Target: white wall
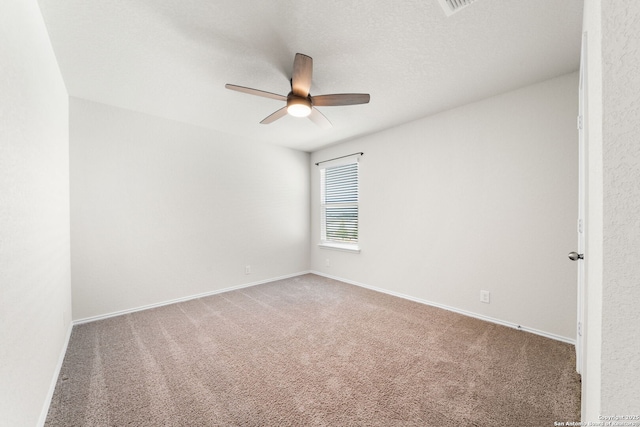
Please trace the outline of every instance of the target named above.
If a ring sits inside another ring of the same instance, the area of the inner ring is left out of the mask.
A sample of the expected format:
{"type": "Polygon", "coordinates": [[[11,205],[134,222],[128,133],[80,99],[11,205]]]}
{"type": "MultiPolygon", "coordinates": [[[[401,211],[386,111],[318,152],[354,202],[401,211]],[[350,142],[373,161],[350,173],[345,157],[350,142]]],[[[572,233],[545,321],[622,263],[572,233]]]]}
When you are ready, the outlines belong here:
{"type": "Polygon", "coordinates": [[[70,299],[68,138],[68,98],[36,1],[8,0],[0,2],[0,426],[35,426],[48,402],[47,398],[70,325],[71,304],[70,299]]]}
{"type": "Polygon", "coordinates": [[[567,260],[567,253],[576,246],[577,189],[577,133],[576,129],[578,74],[573,73],[313,153],[311,163],[359,151],[365,152],[360,163],[361,178],[360,255],[316,247],[319,240],[319,198],[317,168],[312,166],[312,211],[311,268],[315,271],[533,329],[568,340],[575,339],[576,305],[576,266],[567,260]],[[479,301],[480,289],[491,291],[491,303],[487,305],[479,301]]]}
{"type": "Polygon", "coordinates": [[[585,254],[587,265],[587,291],[586,368],[583,374],[582,405],[582,421],[587,422],[598,421],[600,416],[615,415],[637,415],[640,411],[640,349],[638,337],[640,318],[637,303],[640,299],[640,244],[640,143],[640,52],[640,4],[633,1],[616,1],[586,0],[584,15],[584,29],[588,38],[588,107],[587,111],[588,149],[588,195],[587,248],[585,254]]]}
{"type": "Polygon", "coordinates": [[[70,106],[71,220],[71,252],[74,319],[83,319],[309,270],[309,154],[280,147],[248,143],[213,131],[71,97],[70,106]],[[245,265],[251,265],[251,275],[245,275],[245,265]]]}
{"type": "Polygon", "coordinates": [[[603,158],[603,281],[602,304],[602,392],[601,411],[603,415],[623,414],[640,416],[640,342],[638,335],[640,328],[640,83],[640,2],[633,0],[613,0],[602,3],[602,42],[603,158]]]}

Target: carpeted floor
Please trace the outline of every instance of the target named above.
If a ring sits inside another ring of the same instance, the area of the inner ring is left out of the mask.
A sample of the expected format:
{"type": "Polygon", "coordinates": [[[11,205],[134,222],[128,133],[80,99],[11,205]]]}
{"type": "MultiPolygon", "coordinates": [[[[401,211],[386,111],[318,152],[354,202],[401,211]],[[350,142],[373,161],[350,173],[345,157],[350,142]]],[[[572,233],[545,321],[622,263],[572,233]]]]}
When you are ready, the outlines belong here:
{"type": "Polygon", "coordinates": [[[575,371],[574,349],[571,345],[313,275],[307,275],[172,305],[75,326],[46,421],[46,426],[497,426],[539,427],[553,426],[555,421],[575,421],[580,419],[580,380],[575,371]]]}

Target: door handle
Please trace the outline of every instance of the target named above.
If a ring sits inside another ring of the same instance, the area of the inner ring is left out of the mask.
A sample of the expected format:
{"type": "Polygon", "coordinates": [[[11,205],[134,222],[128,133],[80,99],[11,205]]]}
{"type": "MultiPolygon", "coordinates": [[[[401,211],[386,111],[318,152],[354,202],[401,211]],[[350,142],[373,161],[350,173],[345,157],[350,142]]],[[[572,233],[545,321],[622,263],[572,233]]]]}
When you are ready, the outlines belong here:
{"type": "Polygon", "coordinates": [[[576,252],[570,252],[568,255],[569,259],[573,261],[576,261],[580,259],[584,259],[584,254],[579,254],[576,252]]]}

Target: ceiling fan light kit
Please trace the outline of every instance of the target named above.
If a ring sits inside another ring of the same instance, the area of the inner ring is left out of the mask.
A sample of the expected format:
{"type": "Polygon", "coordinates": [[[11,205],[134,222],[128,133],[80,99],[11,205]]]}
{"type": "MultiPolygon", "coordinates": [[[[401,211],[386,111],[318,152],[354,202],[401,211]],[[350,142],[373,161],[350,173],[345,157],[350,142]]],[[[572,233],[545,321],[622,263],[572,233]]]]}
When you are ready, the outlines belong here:
{"type": "Polygon", "coordinates": [[[369,103],[371,95],[355,93],[320,95],[315,97],[310,95],[310,91],[313,66],[313,59],[305,54],[297,53],[294,60],[292,76],[290,80],[291,92],[286,96],[260,90],[226,83],[225,88],[249,94],[284,101],[286,101],[286,106],[276,111],[261,121],[260,124],[268,124],[288,114],[295,117],[306,117],[319,126],[326,128],[331,127],[331,123],[315,106],[343,106],[369,103]]]}
{"type": "Polygon", "coordinates": [[[295,117],[307,117],[311,112],[312,106],[311,102],[309,98],[303,98],[290,95],[287,99],[287,113],[295,117]]]}

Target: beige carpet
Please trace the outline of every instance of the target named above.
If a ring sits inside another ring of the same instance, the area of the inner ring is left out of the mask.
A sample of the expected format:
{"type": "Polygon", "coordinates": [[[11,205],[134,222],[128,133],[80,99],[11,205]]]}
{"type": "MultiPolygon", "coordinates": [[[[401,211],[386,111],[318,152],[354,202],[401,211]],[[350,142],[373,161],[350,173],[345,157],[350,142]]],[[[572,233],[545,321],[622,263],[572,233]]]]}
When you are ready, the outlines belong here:
{"type": "Polygon", "coordinates": [[[579,421],[580,382],[575,370],[574,349],[570,345],[313,275],[307,275],[77,326],[73,331],[45,426],[485,426],[552,427],[555,421],[579,421]]]}

